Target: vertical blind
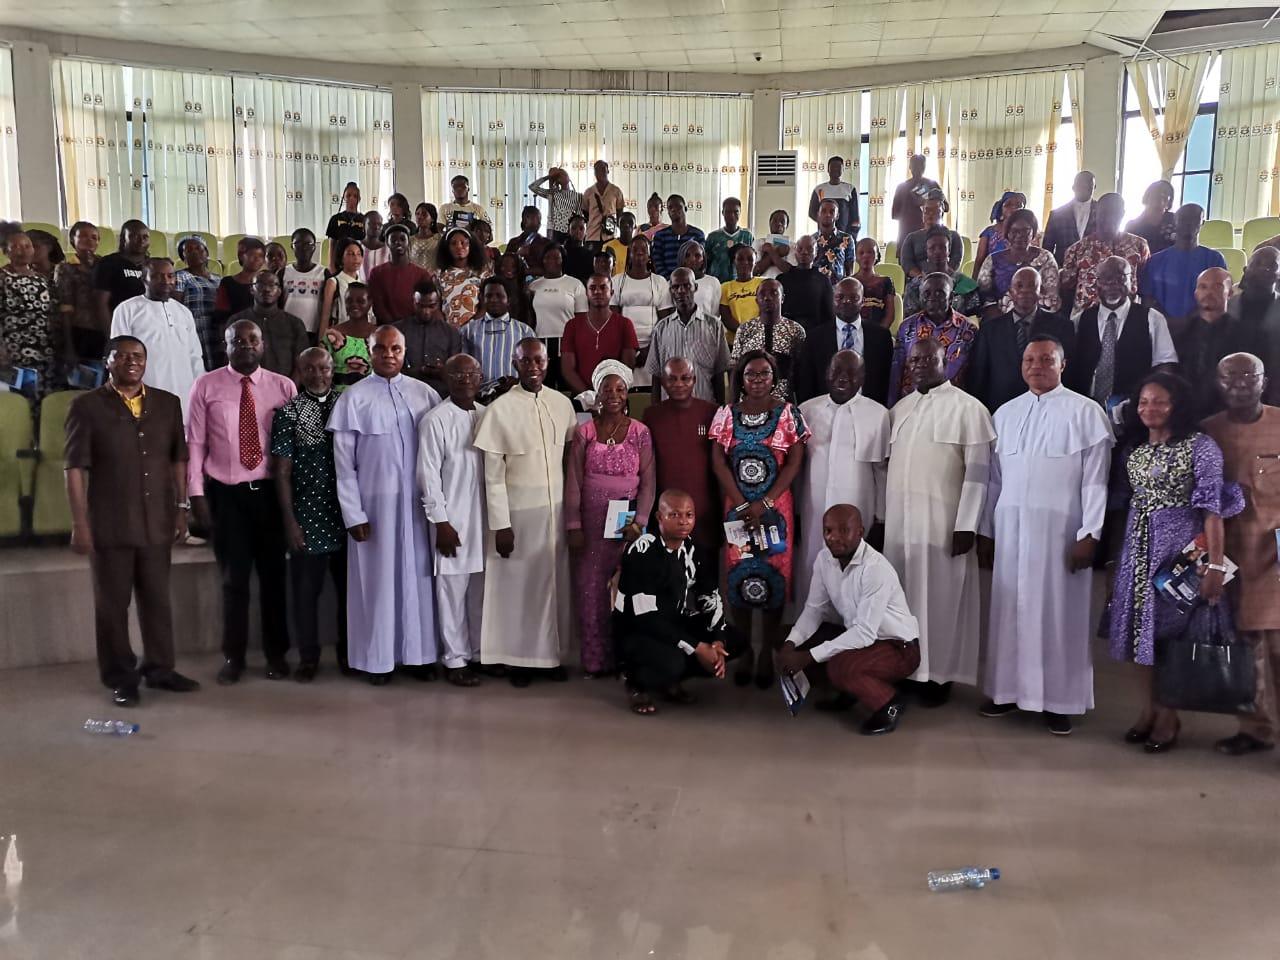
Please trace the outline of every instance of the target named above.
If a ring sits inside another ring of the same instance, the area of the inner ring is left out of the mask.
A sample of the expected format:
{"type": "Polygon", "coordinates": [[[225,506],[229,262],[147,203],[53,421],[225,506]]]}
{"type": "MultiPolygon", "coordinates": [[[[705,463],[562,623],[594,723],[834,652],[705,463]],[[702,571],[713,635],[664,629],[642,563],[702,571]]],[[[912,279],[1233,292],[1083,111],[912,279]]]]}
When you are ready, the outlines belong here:
{"type": "Polygon", "coordinates": [[[750,100],[740,97],[615,94],[453,91],[422,89],[424,156],[428,197],[449,198],[449,180],[460,173],[470,178],[473,198],[488,209],[499,242],[518,232],[521,208],[526,205],[547,206],[528,191],[528,184],[544,175],[549,166],[564,167],[580,193],[594,181],[592,166],[598,158],[610,162],[612,179],[623,191],[627,205],[643,223],[649,194],[682,194],[689,205],[689,221],[709,231],[718,225],[721,200],[734,195],[747,204],[751,145],[750,100]]]}
{"type": "Polygon", "coordinates": [[[1040,214],[1050,207],[1059,125],[1064,114],[1063,91],[1070,71],[1057,70],[871,89],[869,117],[862,118],[862,90],[783,99],[784,147],[797,150],[804,183],[799,194],[807,197],[809,188],[825,177],[826,158],[842,154],[850,166],[845,178],[857,184],[861,173],[858,157],[863,133],[869,137],[869,168],[865,173],[869,216],[863,232],[883,240],[897,232],[889,218],[893,189],[907,174],[907,158],[917,151],[929,159],[926,175],[938,181],[949,196],[952,226],[966,236],[976,236],[987,224],[992,205],[1006,189],[1027,192],[1029,206],[1040,214]]]}
{"type": "Polygon", "coordinates": [[[17,163],[17,153],[12,56],[10,47],[0,46],[0,218],[16,220],[21,218],[17,163]]]}
{"type": "Polygon", "coordinates": [[[54,100],[67,222],[82,218],[113,227],[134,216],[165,232],[202,230],[218,234],[246,233],[265,236],[287,233],[301,225],[321,230],[338,204],[343,184],[352,179],[360,185],[366,206],[378,205],[392,191],[393,166],[390,92],[265,78],[128,67],[123,65],[60,59],[53,64],[54,100]]]}
{"type": "Polygon", "coordinates": [[[1238,224],[1255,217],[1280,216],[1280,47],[1279,43],[1223,51],[1213,161],[1212,217],[1230,220],[1238,224]]]}

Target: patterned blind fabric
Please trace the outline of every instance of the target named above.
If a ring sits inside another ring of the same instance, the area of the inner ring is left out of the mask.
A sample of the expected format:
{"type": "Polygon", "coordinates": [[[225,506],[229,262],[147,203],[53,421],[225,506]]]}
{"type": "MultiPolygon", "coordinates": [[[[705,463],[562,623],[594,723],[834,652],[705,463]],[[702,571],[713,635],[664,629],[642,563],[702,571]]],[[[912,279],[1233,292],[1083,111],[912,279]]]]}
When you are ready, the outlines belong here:
{"type": "Polygon", "coordinates": [[[731,195],[747,204],[751,155],[750,100],[742,97],[617,94],[449,91],[424,88],[422,94],[423,137],[428,199],[450,200],[449,179],[460,173],[470,177],[473,198],[488,209],[499,243],[518,232],[521,207],[536,204],[546,217],[547,204],[528,191],[528,184],[544,175],[550,166],[565,167],[579,193],[594,183],[592,166],[598,158],[610,162],[611,180],[623,190],[627,206],[644,223],[646,198],[653,192],[682,194],[688,203],[690,222],[708,231],[718,226],[720,202],[731,195]]]}
{"type": "Polygon", "coordinates": [[[1280,216],[1280,44],[1223,50],[1213,161],[1213,185],[1210,216],[1239,224],[1256,217],[1280,216]]]}
{"type": "Polygon", "coordinates": [[[266,78],[138,68],[117,64],[61,59],[53,63],[54,96],[66,222],[84,219],[115,228],[133,216],[166,233],[201,230],[217,234],[245,233],[266,236],[288,233],[301,225],[321,231],[338,205],[343,184],[352,179],[360,185],[366,207],[386,201],[393,175],[390,92],[266,78]]]}
{"type": "Polygon", "coordinates": [[[12,56],[10,48],[0,45],[0,217],[13,220],[21,220],[20,198],[18,178],[17,153],[12,56]]]}

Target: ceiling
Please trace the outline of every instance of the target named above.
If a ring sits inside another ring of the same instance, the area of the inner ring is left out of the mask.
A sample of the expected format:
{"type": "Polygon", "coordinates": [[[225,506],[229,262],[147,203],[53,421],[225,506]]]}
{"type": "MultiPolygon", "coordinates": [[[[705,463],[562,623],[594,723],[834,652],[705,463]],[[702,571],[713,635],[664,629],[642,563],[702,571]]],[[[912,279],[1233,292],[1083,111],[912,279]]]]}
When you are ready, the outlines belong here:
{"type": "MultiPolygon", "coordinates": [[[[880,66],[921,60],[1031,52],[1088,43],[1115,48],[1114,37],[1144,40],[1168,10],[1204,9],[1206,0],[795,0],[507,0],[175,0],[0,0],[0,23],[62,33],[244,53],[399,66],[592,70],[636,70],[761,74],[880,66]]],[[[1243,7],[1258,0],[1217,0],[1215,8],[1243,7]]]]}

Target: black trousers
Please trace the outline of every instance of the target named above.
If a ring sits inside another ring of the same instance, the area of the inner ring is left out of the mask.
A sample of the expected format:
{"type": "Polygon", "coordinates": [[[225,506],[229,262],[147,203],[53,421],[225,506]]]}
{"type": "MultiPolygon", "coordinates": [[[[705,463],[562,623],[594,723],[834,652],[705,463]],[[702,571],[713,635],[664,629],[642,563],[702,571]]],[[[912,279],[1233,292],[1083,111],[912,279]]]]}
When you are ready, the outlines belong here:
{"type": "Polygon", "coordinates": [[[161,546],[96,548],[89,559],[94,593],[97,659],[102,683],[109,688],[137,688],[140,678],[151,672],[171,671],[175,662],[170,594],[171,544],[161,546]],[[128,626],[128,610],[136,589],[143,653],[141,668],[131,647],[128,626]]]}
{"type": "Polygon", "coordinates": [[[268,660],[283,659],[289,646],[286,618],[286,547],[278,502],[270,479],[228,486],[209,478],[206,482],[206,493],[213,518],[212,543],[222,577],[223,603],[223,654],[227,660],[243,665],[248,645],[250,576],[257,569],[264,653],[268,660]]]}
{"type": "MultiPolygon", "coordinates": [[[[694,655],[687,654],[676,645],[673,636],[638,632],[620,633],[615,636],[616,653],[630,691],[645,692],[665,690],[686,679],[711,676],[694,655]]],[[[729,660],[734,659],[750,648],[749,637],[731,626],[709,632],[692,619],[681,638],[694,647],[700,642],[723,641],[729,660]]]]}
{"type": "Polygon", "coordinates": [[[347,553],[345,543],[341,550],[327,554],[292,554],[289,559],[290,575],[293,594],[293,626],[301,663],[319,663],[321,651],[318,626],[318,605],[326,574],[331,577],[336,593],[339,638],[336,651],[340,665],[347,663],[347,624],[346,609],[347,553]]]}

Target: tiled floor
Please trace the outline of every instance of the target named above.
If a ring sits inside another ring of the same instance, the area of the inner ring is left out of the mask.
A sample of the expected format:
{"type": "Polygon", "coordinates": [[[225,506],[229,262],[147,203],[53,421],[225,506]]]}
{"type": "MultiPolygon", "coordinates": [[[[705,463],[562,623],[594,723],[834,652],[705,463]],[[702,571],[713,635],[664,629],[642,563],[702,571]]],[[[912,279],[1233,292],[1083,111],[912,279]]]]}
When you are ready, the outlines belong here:
{"type": "Polygon", "coordinates": [[[401,681],[380,690],[327,673],[310,688],[251,677],[234,690],[212,686],[215,659],[184,663],[207,687],[189,698],[156,693],[131,715],[143,729],[132,739],[93,738],[78,729],[85,717],[110,715],[89,664],[0,672],[0,837],[16,834],[23,881],[0,899],[0,957],[4,960],[576,960],[687,958],[691,960],[1065,960],[1075,958],[1271,960],[1280,955],[1280,759],[1275,754],[1230,761],[1209,749],[1233,724],[1223,717],[1185,717],[1183,748],[1152,758],[1118,741],[1132,717],[1131,679],[1122,668],[1100,667],[1097,711],[1068,739],[1052,738],[1035,717],[980,719],[973,690],[936,712],[913,708],[893,737],[863,739],[843,720],[810,711],[791,721],[774,694],[703,684],[703,702],[643,720],[626,713],[615,683],[576,681],[518,691],[498,680],[472,691],[401,681]],[[932,896],[923,886],[926,870],[971,863],[1000,866],[1005,877],[990,889],[932,896]]]}

